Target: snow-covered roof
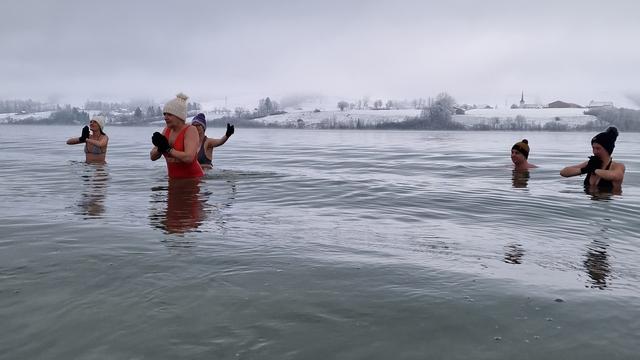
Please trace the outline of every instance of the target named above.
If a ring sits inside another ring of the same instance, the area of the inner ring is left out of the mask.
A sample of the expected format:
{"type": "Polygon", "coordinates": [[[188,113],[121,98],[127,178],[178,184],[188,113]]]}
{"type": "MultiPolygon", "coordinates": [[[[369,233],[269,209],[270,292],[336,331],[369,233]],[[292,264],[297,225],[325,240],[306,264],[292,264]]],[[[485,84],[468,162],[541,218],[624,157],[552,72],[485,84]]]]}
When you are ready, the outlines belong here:
{"type": "Polygon", "coordinates": [[[588,107],[592,108],[593,107],[613,107],[613,102],[609,101],[593,101],[593,100],[589,103],[588,107]]]}

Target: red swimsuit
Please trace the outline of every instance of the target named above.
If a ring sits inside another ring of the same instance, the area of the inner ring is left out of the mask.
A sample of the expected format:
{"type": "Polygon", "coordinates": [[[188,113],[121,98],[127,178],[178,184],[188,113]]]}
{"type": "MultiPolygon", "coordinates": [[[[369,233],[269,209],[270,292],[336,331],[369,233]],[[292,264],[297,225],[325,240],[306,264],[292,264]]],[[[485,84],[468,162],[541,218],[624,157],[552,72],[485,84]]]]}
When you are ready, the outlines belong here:
{"type": "MultiPolygon", "coordinates": [[[[191,163],[186,163],[178,161],[169,161],[167,155],[164,156],[167,161],[168,175],[171,178],[193,178],[202,177],[204,173],[200,165],[196,159],[197,153],[191,163]]],[[[192,125],[187,125],[180,131],[175,140],[172,147],[178,151],[184,152],[185,148],[184,142],[186,130],[192,125]]],[[[164,135],[168,140],[171,134],[171,130],[167,128],[163,132],[164,135]]]]}

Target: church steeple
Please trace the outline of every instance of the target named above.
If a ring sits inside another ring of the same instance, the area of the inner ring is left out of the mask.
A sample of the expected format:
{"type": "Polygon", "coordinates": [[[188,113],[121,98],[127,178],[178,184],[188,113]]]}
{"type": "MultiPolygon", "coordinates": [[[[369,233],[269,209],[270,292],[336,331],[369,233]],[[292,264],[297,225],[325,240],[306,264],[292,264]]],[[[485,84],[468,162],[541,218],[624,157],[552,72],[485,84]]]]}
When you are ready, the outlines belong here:
{"type": "Polygon", "coordinates": [[[523,107],[525,103],[524,98],[524,94],[522,90],[522,93],[520,103],[520,107],[523,107]]]}

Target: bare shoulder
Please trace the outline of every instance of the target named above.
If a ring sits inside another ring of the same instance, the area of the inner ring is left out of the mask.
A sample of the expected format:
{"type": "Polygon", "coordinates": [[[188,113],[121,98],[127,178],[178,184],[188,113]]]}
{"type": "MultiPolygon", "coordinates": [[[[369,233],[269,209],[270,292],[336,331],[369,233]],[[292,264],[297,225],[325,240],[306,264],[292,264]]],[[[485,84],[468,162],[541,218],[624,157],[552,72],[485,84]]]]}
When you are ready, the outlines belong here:
{"type": "Polygon", "coordinates": [[[612,170],[616,170],[623,171],[623,173],[626,169],[625,165],[623,163],[617,162],[612,162],[612,170]]]}
{"type": "Polygon", "coordinates": [[[193,126],[189,126],[187,129],[187,130],[186,134],[190,136],[194,136],[199,137],[197,129],[193,126]]]}

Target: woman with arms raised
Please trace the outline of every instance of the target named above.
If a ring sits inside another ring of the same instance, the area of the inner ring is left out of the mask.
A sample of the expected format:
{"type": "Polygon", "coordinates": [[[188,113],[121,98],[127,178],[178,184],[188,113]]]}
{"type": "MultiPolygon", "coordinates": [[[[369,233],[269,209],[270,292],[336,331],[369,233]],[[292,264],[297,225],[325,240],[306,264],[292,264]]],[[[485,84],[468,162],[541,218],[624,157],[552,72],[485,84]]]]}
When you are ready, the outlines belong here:
{"type": "Polygon", "coordinates": [[[106,163],[106,154],[109,138],[104,132],[105,120],[104,116],[93,116],[90,121],[88,126],[84,126],[80,137],[69,138],[66,143],[69,145],[73,145],[83,143],[85,144],[84,150],[86,157],[86,163],[101,164],[106,163]]]}
{"type": "Polygon", "coordinates": [[[576,165],[566,167],[560,171],[560,175],[564,177],[569,177],[586,174],[584,181],[585,190],[589,191],[600,190],[616,192],[620,192],[625,172],[625,165],[612,159],[612,153],[615,147],[615,143],[618,136],[618,130],[614,127],[609,127],[606,131],[598,134],[592,138],[591,143],[593,155],[589,157],[589,160],[576,165]]]}
{"type": "Polygon", "coordinates": [[[207,122],[204,114],[199,112],[193,119],[191,123],[198,130],[200,147],[198,153],[198,161],[203,169],[209,169],[213,167],[212,161],[213,159],[213,149],[226,143],[226,142],[234,132],[234,126],[227,123],[226,132],[224,136],[218,139],[214,138],[208,138],[205,134],[207,127],[207,122]]]}

